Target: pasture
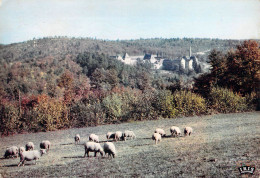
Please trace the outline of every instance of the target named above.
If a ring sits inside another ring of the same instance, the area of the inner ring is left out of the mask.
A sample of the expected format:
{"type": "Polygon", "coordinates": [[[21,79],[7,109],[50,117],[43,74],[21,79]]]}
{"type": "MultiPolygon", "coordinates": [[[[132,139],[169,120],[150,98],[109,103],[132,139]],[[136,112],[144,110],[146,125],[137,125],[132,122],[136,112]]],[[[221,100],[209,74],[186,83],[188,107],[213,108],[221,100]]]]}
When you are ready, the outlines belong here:
{"type": "Polygon", "coordinates": [[[39,149],[39,145],[42,140],[49,140],[52,144],[49,152],[38,160],[36,166],[33,162],[26,162],[24,167],[17,167],[20,158],[8,159],[0,159],[0,177],[73,177],[77,176],[92,177],[105,177],[109,176],[118,177],[222,177],[236,177],[240,176],[237,165],[240,161],[244,162],[248,162],[255,165],[256,169],[253,177],[258,177],[260,168],[260,112],[250,112],[248,113],[224,114],[168,119],[148,121],[140,121],[136,122],[75,129],[71,129],[48,132],[21,134],[0,138],[0,157],[4,155],[6,148],[13,145],[20,147],[25,145],[27,141],[32,141],[35,145],[35,149],[39,149]],[[101,157],[99,153],[96,158],[92,152],[90,157],[84,158],[84,145],[74,145],[74,136],[78,133],[81,137],[81,144],[86,141],[92,132],[99,136],[102,145],[106,139],[105,134],[109,131],[119,131],[131,130],[135,132],[137,138],[133,140],[114,142],[117,150],[116,158],[101,157]],[[161,128],[165,130],[167,135],[159,144],[155,145],[155,142],[151,138],[153,133],[156,128],[161,128]],[[174,125],[180,127],[182,132],[181,137],[177,138],[170,137],[170,127],[174,125]],[[190,125],[194,131],[190,136],[183,137],[183,128],[190,125]]]}

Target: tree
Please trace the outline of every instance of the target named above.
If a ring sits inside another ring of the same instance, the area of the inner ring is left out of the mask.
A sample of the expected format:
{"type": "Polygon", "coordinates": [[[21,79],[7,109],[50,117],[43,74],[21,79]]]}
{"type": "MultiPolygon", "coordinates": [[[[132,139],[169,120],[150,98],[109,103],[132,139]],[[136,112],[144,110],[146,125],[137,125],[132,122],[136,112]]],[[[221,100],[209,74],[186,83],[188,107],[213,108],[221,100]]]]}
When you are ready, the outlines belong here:
{"type": "Polygon", "coordinates": [[[255,41],[248,40],[250,41],[244,41],[243,44],[237,46],[237,50],[233,53],[229,53],[228,56],[227,65],[228,67],[226,73],[230,76],[234,76],[233,81],[229,81],[230,84],[234,84],[235,85],[234,90],[241,93],[245,94],[253,92],[256,92],[259,82],[259,75],[257,75],[257,71],[258,73],[260,69],[260,51],[258,43],[255,41]]]}

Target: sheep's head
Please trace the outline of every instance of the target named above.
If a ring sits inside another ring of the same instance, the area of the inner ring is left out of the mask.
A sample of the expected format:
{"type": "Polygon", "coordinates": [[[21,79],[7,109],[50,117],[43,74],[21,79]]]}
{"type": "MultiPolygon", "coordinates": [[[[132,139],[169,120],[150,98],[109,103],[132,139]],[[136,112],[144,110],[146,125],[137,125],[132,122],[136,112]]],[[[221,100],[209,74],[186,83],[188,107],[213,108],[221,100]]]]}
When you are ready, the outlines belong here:
{"type": "Polygon", "coordinates": [[[25,148],[24,147],[20,147],[19,150],[19,154],[20,154],[25,151],[25,148]]]}
{"type": "Polygon", "coordinates": [[[47,149],[40,149],[40,151],[41,157],[42,155],[47,153],[46,150],[47,149]]]}
{"type": "Polygon", "coordinates": [[[100,153],[102,157],[106,154],[105,153],[103,149],[100,149],[100,153]]]}

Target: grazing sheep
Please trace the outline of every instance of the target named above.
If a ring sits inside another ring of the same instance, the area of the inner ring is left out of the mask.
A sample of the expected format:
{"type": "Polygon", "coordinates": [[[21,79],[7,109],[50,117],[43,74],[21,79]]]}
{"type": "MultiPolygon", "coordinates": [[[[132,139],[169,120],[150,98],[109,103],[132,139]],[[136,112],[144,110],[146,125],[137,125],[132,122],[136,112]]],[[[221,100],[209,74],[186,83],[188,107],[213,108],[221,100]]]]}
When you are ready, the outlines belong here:
{"type": "Polygon", "coordinates": [[[158,133],[163,137],[167,136],[166,135],[164,130],[159,128],[157,128],[154,133],[158,133]]]}
{"type": "Polygon", "coordinates": [[[19,155],[20,153],[25,151],[25,148],[23,147],[19,147],[19,155]]]}
{"type": "Polygon", "coordinates": [[[47,150],[45,149],[40,149],[41,156],[42,155],[47,153],[47,150]]]}
{"type": "Polygon", "coordinates": [[[99,152],[101,155],[102,157],[104,154],[104,153],[103,149],[99,143],[92,142],[88,142],[84,144],[85,148],[85,152],[84,157],[86,157],[86,153],[89,158],[89,152],[94,152],[94,156],[96,157],[96,154],[99,152]]]}
{"type": "Polygon", "coordinates": [[[76,134],[74,138],[75,142],[75,144],[79,144],[80,142],[80,135],[78,134],[76,134]]]}
{"type": "Polygon", "coordinates": [[[116,142],[118,140],[124,140],[124,137],[122,132],[121,131],[117,131],[115,134],[115,138],[116,142]]]}
{"type": "Polygon", "coordinates": [[[30,161],[35,160],[35,164],[36,164],[36,160],[40,158],[42,156],[43,152],[41,151],[35,150],[31,150],[33,151],[24,151],[19,153],[20,159],[20,163],[19,161],[18,167],[22,164],[24,166],[25,161],[30,161]]]}
{"type": "Polygon", "coordinates": [[[33,142],[28,142],[25,146],[26,151],[34,150],[34,146],[33,142]]]}
{"type": "Polygon", "coordinates": [[[189,135],[190,136],[193,131],[194,130],[190,127],[185,127],[184,132],[184,133],[185,136],[189,135]]]}
{"type": "Polygon", "coordinates": [[[104,145],[104,149],[105,155],[108,154],[108,158],[110,155],[112,157],[113,155],[113,159],[116,155],[116,150],[114,144],[111,142],[105,142],[104,145]]]}
{"type": "Polygon", "coordinates": [[[135,139],[136,137],[133,131],[126,130],[123,134],[124,138],[125,141],[126,139],[127,138],[135,139]]]}
{"type": "Polygon", "coordinates": [[[16,157],[17,159],[18,155],[18,148],[16,146],[12,146],[8,148],[7,148],[5,152],[4,158],[12,157],[12,158],[16,157]]]}
{"type": "Polygon", "coordinates": [[[178,136],[176,137],[180,136],[181,132],[179,127],[175,126],[172,126],[170,129],[171,135],[174,136],[178,136]]]}
{"type": "Polygon", "coordinates": [[[108,132],[106,135],[107,140],[111,139],[115,139],[115,133],[111,132],[108,132]]]}
{"type": "Polygon", "coordinates": [[[156,144],[161,141],[161,135],[158,133],[154,133],[152,137],[153,140],[155,140],[155,144],[156,144]]]}
{"type": "Polygon", "coordinates": [[[43,149],[44,149],[48,152],[50,148],[51,143],[49,142],[51,141],[45,140],[40,143],[40,148],[43,149]]]}
{"type": "Polygon", "coordinates": [[[93,141],[97,143],[99,143],[99,137],[97,135],[93,134],[92,133],[89,137],[89,141],[93,141]]]}

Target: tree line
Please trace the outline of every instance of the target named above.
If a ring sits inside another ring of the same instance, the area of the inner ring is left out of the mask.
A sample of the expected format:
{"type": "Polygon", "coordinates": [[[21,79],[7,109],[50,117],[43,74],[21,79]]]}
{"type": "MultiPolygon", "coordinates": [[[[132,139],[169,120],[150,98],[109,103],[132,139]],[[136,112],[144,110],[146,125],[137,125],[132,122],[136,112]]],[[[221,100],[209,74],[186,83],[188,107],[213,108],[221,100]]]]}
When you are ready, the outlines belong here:
{"type": "Polygon", "coordinates": [[[194,79],[194,86],[168,74],[164,75],[151,71],[149,63],[139,63],[135,66],[129,66],[117,60],[110,58],[108,54],[84,51],[75,56],[70,54],[59,56],[50,56],[26,57],[22,60],[14,60],[10,61],[3,58],[0,63],[0,129],[2,134],[7,134],[19,132],[26,132],[49,131],[63,128],[93,126],[103,124],[116,123],[139,120],[146,120],[162,118],[173,118],[181,116],[208,114],[212,112],[238,112],[256,110],[257,99],[256,95],[259,82],[259,44],[254,41],[245,41],[234,49],[226,52],[212,50],[208,58],[212,68],[210,73],[205,73],[194,79]]]}

